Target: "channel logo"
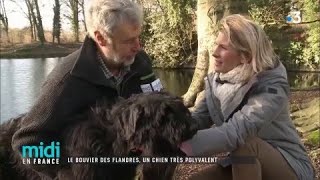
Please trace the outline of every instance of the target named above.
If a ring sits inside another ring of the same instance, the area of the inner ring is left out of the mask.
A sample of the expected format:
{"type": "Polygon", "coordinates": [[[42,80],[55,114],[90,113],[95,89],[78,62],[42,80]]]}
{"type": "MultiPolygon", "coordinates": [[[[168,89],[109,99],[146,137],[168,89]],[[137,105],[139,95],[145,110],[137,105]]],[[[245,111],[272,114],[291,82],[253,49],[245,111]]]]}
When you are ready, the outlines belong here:
{"type": "Polygon", "coordinates": [[[286,16],[286,22],[289,23],[301,23],[301,12],[296,10],[291,10],[293,11],[289,12],[288,16],[286,16]]]}
{"type": "Polygon", "coordinates": [[[60,142],[51,141],[50,145],[45,146],[43,142],[40,142],[39,146],[22,146],[22,158],[23,164],[59,164],[60,154],[60,142]]]}

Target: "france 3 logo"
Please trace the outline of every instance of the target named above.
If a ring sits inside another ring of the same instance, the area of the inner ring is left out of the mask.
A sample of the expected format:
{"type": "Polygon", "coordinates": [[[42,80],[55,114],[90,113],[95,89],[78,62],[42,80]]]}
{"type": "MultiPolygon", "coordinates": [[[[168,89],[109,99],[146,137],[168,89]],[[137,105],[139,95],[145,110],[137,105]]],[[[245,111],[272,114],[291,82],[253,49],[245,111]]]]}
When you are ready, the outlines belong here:
{"type": "Polygon", "coordinates": [[[286,15],[286,23],[292,23],[296,24],[297,23],[301,23],[301,12],[297,10],[291,10],[288,15],[287,17],[286,15]]]}

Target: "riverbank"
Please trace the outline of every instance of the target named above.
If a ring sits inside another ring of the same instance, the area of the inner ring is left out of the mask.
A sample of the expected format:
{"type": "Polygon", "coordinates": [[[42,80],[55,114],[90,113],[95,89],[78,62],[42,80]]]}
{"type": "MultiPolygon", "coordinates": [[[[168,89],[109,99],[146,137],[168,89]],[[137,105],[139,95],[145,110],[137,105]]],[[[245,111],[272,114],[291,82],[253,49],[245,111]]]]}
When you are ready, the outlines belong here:
{"type": "Polygon", "coordinates": [[[0,55],[1,59],[4,58],[43,58],[58,57],[62,57],[67,55],[80,48],[81,44],[82,43],[68,43],[60,44],[46,43],[42,45],[39,43],[32,43],[28,44],[1,44],[0,47],[0,55]]]}
{"type": "MultiPolygon", "coordinates": [[[[50,43],[46,43],[42,45],[38,42],[31,43],[25,44],[5,44],[0,42],[0,57],[1,59],[20,58],[43,58],[62,57],[67,55],[71,53],[81,47],[82,43],[64,43],[60,44],[50,43]]],[[[288,68],[288,72],[289,71],[297,72],[295,71],[304,72],[320,72],[320,69],[311,70],[309,69],[301,68],[303,69],[288,68]]],[[[187,65],[185,65],[180,68],[185,69],[194,69],[195,65],[191,64],[187,65]]]]}

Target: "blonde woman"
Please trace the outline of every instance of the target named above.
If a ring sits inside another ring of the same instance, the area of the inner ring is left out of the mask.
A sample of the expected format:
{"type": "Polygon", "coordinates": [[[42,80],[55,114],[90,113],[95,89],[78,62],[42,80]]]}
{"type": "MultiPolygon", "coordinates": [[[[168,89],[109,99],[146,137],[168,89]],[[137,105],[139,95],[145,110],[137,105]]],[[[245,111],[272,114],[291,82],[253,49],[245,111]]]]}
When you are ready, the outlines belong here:
{"type": "Polygon", "coordinates": [[[314,173],[311,162],[290,118],[288,108],[289,87],[285,68],[277,58],[269,40],[262,28],[252,21],[238,14],[234,14],[222,19],[221,28],[215,43],[215,47],[212,53],[215,59],[215,71],[205,78],[205,97],[199,104],[193,113],[193,117],[199,122],[200,129],[194,137],[181,145],[181,150],[188,155],[198,156],[228,152],[229,156],[210,168],[195,175],[192,179],[232,179],[236,180],[283,179],[314,179],[314,173]]]}

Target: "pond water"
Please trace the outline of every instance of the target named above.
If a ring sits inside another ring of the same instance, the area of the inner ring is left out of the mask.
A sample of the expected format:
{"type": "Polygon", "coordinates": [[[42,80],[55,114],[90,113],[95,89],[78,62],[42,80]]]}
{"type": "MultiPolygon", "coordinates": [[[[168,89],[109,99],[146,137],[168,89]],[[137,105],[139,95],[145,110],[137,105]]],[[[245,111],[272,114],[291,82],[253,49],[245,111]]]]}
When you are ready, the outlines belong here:
{"type": "MultiPolygon", "coordinates": [[[[1,103],[1,112],[0,123],[5,121],[29,110],[37,97],[41,86],[46,77],[59,61],[59,58],[48,58],[42,59],[37,58],[33,59],[0,59],[1,67],[1,97],[0,95],[1,103]]],[[[170,92],[178,96],[182,95],[186,92],[191,81],[194,71],[191,69],[167,70],[159,69],[155,69],[155,73],[160,79],[165,88],[170,92]]],[[[319,86],[320,73],[305,73],[289,72],[288,76],[291,88],[307,88],[313,86],[319,86]]]]}

